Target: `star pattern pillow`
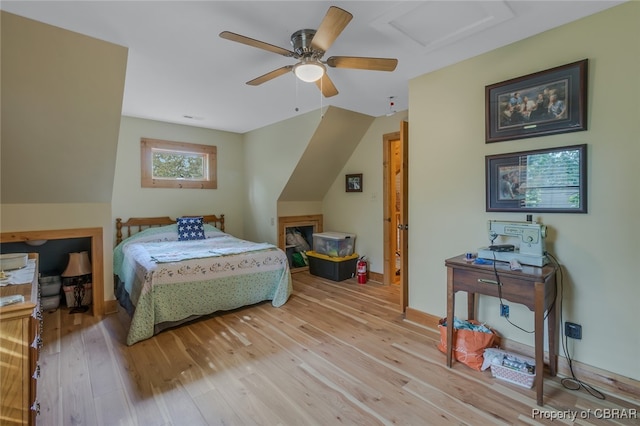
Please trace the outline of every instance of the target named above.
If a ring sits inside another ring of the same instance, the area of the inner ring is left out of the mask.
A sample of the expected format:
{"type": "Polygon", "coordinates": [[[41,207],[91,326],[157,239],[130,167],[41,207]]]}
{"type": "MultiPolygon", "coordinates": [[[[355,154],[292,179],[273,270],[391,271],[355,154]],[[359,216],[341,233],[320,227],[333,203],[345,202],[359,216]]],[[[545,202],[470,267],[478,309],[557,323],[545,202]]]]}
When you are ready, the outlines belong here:
{"type": "Polygon", "coordinates": [[[203,217],[181,217],[177,219],[178,235],[178,241],[194,240],[205,239],[205,234],[203,224],[203,217]]]}

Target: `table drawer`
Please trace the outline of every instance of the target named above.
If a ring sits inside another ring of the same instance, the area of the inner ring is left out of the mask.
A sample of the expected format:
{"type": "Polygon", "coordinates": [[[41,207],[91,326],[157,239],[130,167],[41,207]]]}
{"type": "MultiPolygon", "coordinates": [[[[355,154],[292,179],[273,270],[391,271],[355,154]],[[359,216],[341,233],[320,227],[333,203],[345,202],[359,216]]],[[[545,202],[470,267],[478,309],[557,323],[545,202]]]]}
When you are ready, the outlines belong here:
{"type": "Polygon", "coordinates": [[[455,269],[451,272],[454,273],[455,291],[464,291],[470,293],[477,293],[501,298],[515,303],[520,303],[526,305],[529,309],[533,310],[535,282],[514,278],[507,275],[499,274],[497,279],[495,273],[474,271],[455,269]],[[501,289],[498,283],[498,278],[501,284],[501,289]]]}

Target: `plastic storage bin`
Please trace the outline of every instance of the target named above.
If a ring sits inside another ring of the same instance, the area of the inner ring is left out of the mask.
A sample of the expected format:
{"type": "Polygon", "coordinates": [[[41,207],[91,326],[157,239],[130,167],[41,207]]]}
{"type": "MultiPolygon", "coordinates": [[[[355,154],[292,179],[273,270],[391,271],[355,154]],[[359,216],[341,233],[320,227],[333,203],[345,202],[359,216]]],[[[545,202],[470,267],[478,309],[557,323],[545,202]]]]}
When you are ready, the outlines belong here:
{"type": "Polygon", "coordinates": [[[344,257],[354,255],[355,240],[356,236],[353,234],[338,232],[324,232],[322,233],[313,233],[313,251],[320,254],[335,257],[344,257]]]}
{"type": "Polygon", "coordinates": [[[350,278],[355,277],[358,258],[358,254],[355,253],[349,256],[341,257],[333,257],[321,254],[314,251],[309,251],[306,253],[309,264],[309,270],[310,274],[335,281],[342,281],[350,278]]]}
{"type": "Polygon", "coordinates": [[[58,309],[58,308],[60,304],[60,295],[55,295],[53,296],[41,297],[40,302],[41,309],[47,311],[58,309]]]}
{"type": "Polygon", "coordinates": [[[62,280],[60,275],[53,275],[49,276],[42,276],[39,278],[40,292],[40,308],[46,311],[58,309],[61,299],[62,280]]]}
{"type": "Polygon", "coordinates": [[[40,285],[41,297],[59,296],[61,291],[62,283],[60,275],[53,275],[51,276],[41,277],[39,280],[40,285]]]}

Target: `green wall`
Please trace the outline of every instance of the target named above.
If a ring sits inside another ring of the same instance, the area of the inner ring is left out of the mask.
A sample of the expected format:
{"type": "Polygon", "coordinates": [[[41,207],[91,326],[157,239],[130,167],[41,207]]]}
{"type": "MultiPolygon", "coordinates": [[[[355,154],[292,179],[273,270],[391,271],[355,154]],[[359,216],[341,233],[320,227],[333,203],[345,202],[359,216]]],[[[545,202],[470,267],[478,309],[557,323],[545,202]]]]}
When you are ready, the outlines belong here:
{"type": "MultiPolygon", "coordinates": [[[[409,120],[410,124],[409,199],[410,234],[409,303],[413,309],[444,317],[446,310],[446,280],[445,259],[488,244],[486,220],[525,220],[525,214],[485,212],[484,156],[493,154],[588,143],[588,214],[535,214],[534,218],[550,227],[547,248],[563,266],[563,319],[583,325],[583,340],[568,342],[572,357],[581,362],[635,379],[640,379],[640,365],[635,354],[640,353],[640,334],[637,327],[640,287],[635,269],[639,262],[640,234],[637,221],[640,216],[639,156],[640,112],[640,3],[631,2],[518,42],[410,81],[409,120]],[[579,60],[589,58],[588,99],[588,131],[486,144],[484,138],[484,86],[579,60]]],[[[518,330],[499,316],[498,300],[481,296],[478,316],[509,339],[533,346],[533,335],[518,330]]],[[[525,307],[512,304],[510,320],[527,330],[533,330],[533,315],[525,307]]],[[[465,297],[460,297],[457,312],[465,312],[465,297]]]]}
{"type": "Polygon", "coordinates": [[[184,215],[226,214],[226,231],[241,238],[245,234],[242,221],[243,201],[242,196],[244,189],[243,139],[241,134],[123,116],[120,129],[113,194],[112,211],[114,218],[169,216],[173,218],[184,215]],[[141,188],[140,138],[148,138],[217,146],[217,189],[141,188]]]}

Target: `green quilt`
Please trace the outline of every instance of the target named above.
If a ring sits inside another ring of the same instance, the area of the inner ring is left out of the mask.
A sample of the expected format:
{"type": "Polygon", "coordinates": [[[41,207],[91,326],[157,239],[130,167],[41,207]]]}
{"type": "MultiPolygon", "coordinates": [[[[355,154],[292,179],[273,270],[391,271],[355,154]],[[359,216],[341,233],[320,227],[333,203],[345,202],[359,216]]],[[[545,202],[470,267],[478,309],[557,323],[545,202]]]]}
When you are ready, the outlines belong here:
{"type": "Polygon", "coordinates": [[[153,228],[133,236],[121,243],[114,251],[114,272],[123,283],[130,300],[135,307],[127,339],[128,346],[153,336],[158,325],[187,319],[195,315],[205,315],[218,311],[230,310],[268,300],[276,307],[282,306],[291,294],[292,286],[288,260],[284,252],[271,244],[248,242],[218,231],[212,231],[205,240],[187,241],[167,241],[173,236],[172,231],[164,233],[153,228]],[[185,259],[172,263],[171,259],[185,259]]]}

